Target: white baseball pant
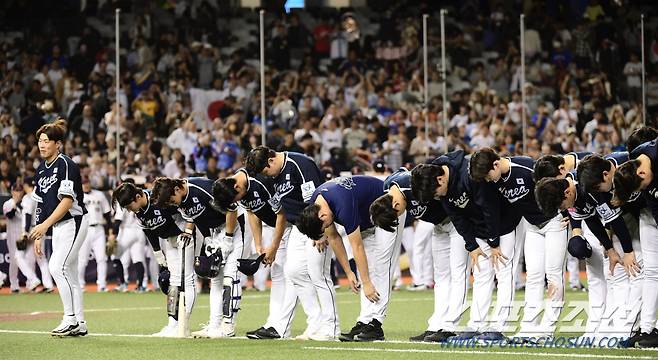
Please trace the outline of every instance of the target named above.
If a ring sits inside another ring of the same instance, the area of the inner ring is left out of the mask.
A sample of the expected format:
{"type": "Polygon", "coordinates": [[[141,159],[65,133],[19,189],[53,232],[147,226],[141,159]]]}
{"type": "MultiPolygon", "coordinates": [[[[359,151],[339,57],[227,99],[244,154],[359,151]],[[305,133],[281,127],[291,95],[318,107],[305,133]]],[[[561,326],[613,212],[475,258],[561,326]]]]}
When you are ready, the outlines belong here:
{"type": "MultiPolygon", "coordinates": [[[[49,271],[47,258],[44,256],[37,258],[35,254],[32,246],[29,245],[24,251],[17,250],[15,254],[15,259],[18,265],[18,267],[25,276],[29,283],[34,280],[38,280],[35,270],[35,264],[38,264],[41,274],[42,283],[45,289],[52,289],[54,286],[53,279],[49,271]]],[[[42,252],[45,244],[42,241],[42,252]]]]}
{"type": "Polygon", "coordinates": [[[422,220],[417,220],[414,231],[414,240],[412,248],[413,256],[412,255],[413,268],[417,275],[418,279],[414,279],[414,284],[421,285],[431,286],[433,282],[432,240],[436,225],[422,220]]]}
{"type": "Polygon", "coordinates": [[[96,225],[94,226],[90,226],[87,232],[87,235],[80,249],[78,267],[79,281],[81,288],[86,285],[85,276],[85,271],[89,261],[90,254],[93,252],[97,267],[97,280],[96,282],[99,288],[106,288],[107,268],[106,241],[106,237],[104,229],[102,225],[96,225]]]}
{"type": "MultiPolygon", "coordinates": [[[[242,290],[239,277],[238,264],[237,260],[244,257],[244,241],[240,223],[238,223],[234,231],[232,249],[227,253],[226,248],[222,247],[223,264],[218,275],[214,278],[210,279],[210,312],[209,327],[219,327],[222,322],[234,325],[236,322],[241,300],[242,290]],[[228,290],[231,294],[224,294],[228,290]]],[[[223,242],[225,231],[225,225],[222,226],[212,231],[211,237],[223,242]]]]}
{"type": "Polygon", "coordinates": [[[639,235],[643,253],[643,265],[644,279],[642,289],[642,302],[640,320],[640,326],[642,332],[650,333],[655,328],[656,322],[656,309],[658,306],[658,240],[658,226],[649,209],[645,209],[640,213],[639,226],[639,235]]]}
{"type": "MultiPolygon", "coordinates": [[[[170,287],[175,286],[179,287],[181,284],[181,251],[178,247],[177,241],[177,237],[173,237],[166,239],[161,239],[160,243],[167,262],[167,267],[170,273],[170,287]]],[[[190,243],[186,248],[185,257],[185,296],[186,312],[188,316],[191,314],[196,300],[196,275],[194,269],[194,244],[190,243]]]]}
{"type": "Polygon", "coordinates": [[[88,217],[86,214],[81,216],[75,216],[74,218],[58,222],[52,228],[52,240],[53,252],[49,261],[49,269],[57,285],[59,294],[64,308],[64,318],[74,319],[79,322],[84,320],[82,293],[78,281],[78,257],[80,248],[85,238],[88,227],[88,217]]]}
{"type": "Polygon", "coordinates": [[[468,254],[464,246],[464,239],[456,230],[452,222],[448,221],[434,226],[431,244],[434,274],[434,311],[428,322],[428,331],[456,331],[467,304],[467,283],[470,277],[470,264],[468,254]]]}
{"type": "Polygon", "coordinates": [[[562,224],[562,215],[557,215],[541,228],[531,224],[524,219],[526,229],[527,229],[524,248],[527,275],[526,280],[524,315],[521,324],[520,333],[530,336],[554,333],[557,321],[564,304],[564,275],[565,257],[567,246],[567,230],[562,224]],[[548,279],[549,292],[552,296],[544,302],[545,279],[548,279]],[[543,319],[539,316],[544,309],[543,319]]]}
{"type": "Polygon", "coordinates": [[[482,332],[489,331],[506,332],[506,323],[512,309],[515,291],[515,276],[523,245],[524,225],[521,220],[515,230],[507,234],[500,236],[499,248],[507,259],[504,264],[500,264],[496,267],[490,262],[491,249],[486,240],[477,238],[476,240],[487,258],[480,257],[478,261],[479,269],[474,266],[473,271],[474,278],[473,289],[473,297],[468,328],[482,332]],[[488,321],[487,317],[492,298],[494,286],[494,276],[498,279],[497,298],[492,321],[488,321]]]}

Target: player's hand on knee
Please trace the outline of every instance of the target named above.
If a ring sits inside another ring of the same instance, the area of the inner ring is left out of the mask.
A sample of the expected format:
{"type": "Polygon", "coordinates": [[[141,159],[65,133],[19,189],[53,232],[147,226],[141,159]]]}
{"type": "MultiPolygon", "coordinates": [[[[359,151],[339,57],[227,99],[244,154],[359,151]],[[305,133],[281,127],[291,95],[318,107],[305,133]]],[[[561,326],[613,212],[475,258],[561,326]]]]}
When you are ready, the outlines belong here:
{"type": "Polygon", "coordinates": [[[638,276],[641,270],[640,266],[639,265],[636,260],[636,258],[634,252],[629,252],[631,253],[624,253],[623,260],[623,265],[628,275],[634,277],[638,276]]]}
{"type": "Polygon", "coordinates": [[[483,251],[480,247],[479,247],[474,250],[470,252],[469,253],[469,257],[470,256],[473,268],[477,269],[477,271],[480,271],[479,265],[478,261],[480,260],[478,258],[481,256],[485,258],[487,258],[486,254],[483,251]]]}
{"type": "Polygon", "coordinates": [[[277,249],[276,249],[272,246],[269,247],[265,249],[265,254],[266,254],[263,260],[263,263],[267,265],[271,265],[275,262],[277,249]]]}
{"type": "Polygon", "coordinates": [[[563,217],[561,220],[561,229],[565,229],[569,226],[570,222],[570,218],[568,217],[563,217]]]}
{"type": "Polygon", "coordinates": [[[317,241],[316,242],[315,240],[313,245],[318,251],[319,252],[324,252],[328,245],[328,242],[325,237],[321,239],[317,241]]]}
{"type": "Polygon", "coordinates": [[[354,272],[350,271],[346,274],[350,285],[350,287],[353,293],[358,293],[360,289],[360,285],[358,280],[354,272]]]}
{"type": "Polygon", "coordinates": [[[611,275],[614,275],[614,269],[618,263],[623,266],[624,266],[624,264],[621,258],[617,252],[614,248],[610,248],[612,249],[607,250],[606,253],[609,260],[609,266],[611,275]]]}
{"type": "Polygon", "coordinates": [[[165,256],[162,251],[163,250],[159,250],[154,252],[154,256],[156,261],[160,267],[167,267],[167,264],[165,256]]]}
{"type": "Polygon", "coordinates": [[[502,252],[499,246],[496,248],[491,248],[491,252],[490,259],[492,263],[496,270],[500,269],[499,268],[499,263],[503,265],[503,267],[508,259],[502,252]]]}
{"type": "Polygon", "coordinates": [[[188,247],[192,240],[192,235],[187,233],[181,233],[177,238],[177,243],[179,247],[188,247]]]}
{"type": "Polygon", "coordinates": [[[364,284],[364,294],[368,300],[374,303],[380,300],[380,294],[379,294],[374,286],[371,281],[368,281],[368,282],[364,284]]]}

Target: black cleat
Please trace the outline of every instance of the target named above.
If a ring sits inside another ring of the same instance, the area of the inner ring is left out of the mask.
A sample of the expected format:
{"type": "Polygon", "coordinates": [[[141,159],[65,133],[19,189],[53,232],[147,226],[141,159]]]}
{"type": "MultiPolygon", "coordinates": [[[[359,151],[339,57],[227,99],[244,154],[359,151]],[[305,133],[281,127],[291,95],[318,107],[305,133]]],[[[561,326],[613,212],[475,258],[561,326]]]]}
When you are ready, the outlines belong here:
{"type": "Polygon", "coordinates": [[[354,337],[354,340],[358,342],[364,342],[381,341],[385,340],[384,331],[383,333],[382,324],[376,320],[372,320],[359,334],[354,337]]]}
{"type": "Polygon", "coordinates": [[[642,348],[654,348],[658,347],[658,329],[654,328],[651,333],[642,333],[639,338],[635,344],[635,347],[642,348]]]}
{"type": "MultiPolygon", "coordinates": [[[[438,332],[427,330],[429,331],[425,331],[419,335],[410,337],[409,340],[415,342],[420,342],[425,341],[425,338],[434,334],[438,332]]],[[[440,332],[441,330],[437,331],[440,332]]]]}
{"type": "Polygon", "coordinates": [[[427,336],[422,340],[425,342],[436,342],[441,343],[446,342],[448,338],[455,336],[456,336],[456,333],[449,331],[439,331],[427,336]]]}
{"type": "Polygon", "coordinates": [[[250,339],[258,339],[258,337],[256,337],[256,333],[260,331],[265,330],[265,328],[263,327],[258,328],[258,329],[246,332],[246,337],[250,339]]]}
{"type": "Polygon", "coordinates": [[[272,327],[266,329],[264,328],[259,329],[255,332],[254,337],[248,337],[251,339],[280,339],[281,337],[276,330],[272,327]]]}
{"type": "Polygon", "coordinates": [[[349,332],[340,334],[339,339],[342,342],[350,342],[354,341],[354,337],[360,333],[366,326],[368,325],[361,322],[357,322],[355,325],[349,332]]]}

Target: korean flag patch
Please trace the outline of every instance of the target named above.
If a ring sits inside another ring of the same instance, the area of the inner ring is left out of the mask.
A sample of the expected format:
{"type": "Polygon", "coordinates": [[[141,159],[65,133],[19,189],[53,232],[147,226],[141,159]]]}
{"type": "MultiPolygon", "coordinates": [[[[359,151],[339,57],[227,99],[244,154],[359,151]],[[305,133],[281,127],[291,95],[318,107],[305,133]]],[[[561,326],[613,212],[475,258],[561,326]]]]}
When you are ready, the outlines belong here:
{"type": "Polygon", "coordinates": [[[524,180],[521,178],[517,178],[516,180],[517,184],[522,185],[524,184],[524,180]]]}
{"type": "Polygon", "coordinates": [[[158,216],[162,214],[161,213],[159,210],[154,210],[154,214],[158,216]]]}
{"type": "Polygon", "coordinates": [[[193,203],[199,203],[199,201],[197,197],[193,197],[192,199],[193,203]]]}

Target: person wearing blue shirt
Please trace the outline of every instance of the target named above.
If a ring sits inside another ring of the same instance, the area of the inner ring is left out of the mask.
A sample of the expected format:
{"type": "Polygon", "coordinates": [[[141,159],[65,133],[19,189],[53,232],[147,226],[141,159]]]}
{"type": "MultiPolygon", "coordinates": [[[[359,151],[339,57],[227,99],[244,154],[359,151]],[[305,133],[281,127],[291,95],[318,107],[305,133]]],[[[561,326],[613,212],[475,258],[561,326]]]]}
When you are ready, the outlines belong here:
{"type": "MultiPolygon", "coordinates": [[[[349,240],[362,284],[361,295],[361,310],[354,330],[340,335],[340,341],[367,341],[384,340],[382,324],[386,315],[396,262],[399,255],[402,230],[404,223],[404,214],[399,217],[395,225],[385,229],[375,228],[370,219],[370,205],[383,194],[383,181],[371,176],[337,177],[319,186],[312,195],[310,205],[303,210],[298,221],[299,230],[312,239],[319,240],[325,237],[331,242],[343,244],[336,227],[337,223],[344,228],[349,240]]],[[[353,290],[357,290],[359,286],[355,276],[349,269],[346,254],[336,252],[338,260],[345,270],[353,290]]]]}
{"type": "MultiPolygon", "coordinates": [[[[213,274],[209,275],[211,281],[210,304],[210,318],[208,323],[202,330],[191,333],[195,337],[218,338],[231,337],[235,336],[235,325],[242,293],[236,260],[243,257],[244,245],[242,229],[237,222],[227,225],[226,219],[227,215],[213,208],[212,188],[214,181],[206,178],[193,177],[184,179],[158,178],[154,183],[152,194],[153,199],[158,207],[174,206],[179,210],[186,223],[184,233],[191,237],[196,226],[203,237],[203,249],[207,257],[220,251],[223,259],[222,268],[218,275],[213,274]]],[[[200,256],[202,248],[198,245],[195,249],[195,256],[200,256]]]]}
{"type": "Polygon", "coordinates": [[[37,256],[44,256],[42,242],[47,232],[52,230],[52,253],[49,263],[49,269],[56,283],[64,310],[64,315],[60,325],[51,331],[52,336],[84,336],[88,332],[83,310],[83,298],[77,272],[79,251],[84,240],[89,226],[87,212],[83,199],[82,181],[78,165],[71,158],[59,152],[66,134],[66,122],[61,118],[53,123],[44,125],[37,131],[38,146],[42,161],[37,169],[35,178],[36,186],[31,196],[37,203],[35,214],[35,225],[28,236],[34,241],[34,249],[37,256]]]}

